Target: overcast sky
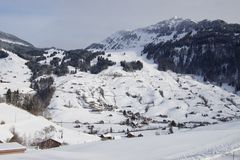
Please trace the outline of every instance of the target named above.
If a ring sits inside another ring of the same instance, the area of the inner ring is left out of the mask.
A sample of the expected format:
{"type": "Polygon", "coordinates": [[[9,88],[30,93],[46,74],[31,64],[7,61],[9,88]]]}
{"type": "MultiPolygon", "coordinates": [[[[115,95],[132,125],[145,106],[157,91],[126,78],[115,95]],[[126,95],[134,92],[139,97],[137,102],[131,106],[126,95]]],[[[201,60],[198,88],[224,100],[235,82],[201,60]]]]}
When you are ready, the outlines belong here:
{"type": "Polygon", "coordinates": [[[58,48],[69,49],[83,48],[94,42],[99,42],[118,30],[127,29],[133,29],[154,24],[162,20],[168,19],[174,16],[191,19],[197,21],[204,19],[222,19],[228,22],[236,23],[240,23],[240,14],[239,10],[240,4],[240,0],[1,0],[0,5],[0,31],[11,33],[31,43],[37,47],[49,47],[54,46],[58,48]]]}

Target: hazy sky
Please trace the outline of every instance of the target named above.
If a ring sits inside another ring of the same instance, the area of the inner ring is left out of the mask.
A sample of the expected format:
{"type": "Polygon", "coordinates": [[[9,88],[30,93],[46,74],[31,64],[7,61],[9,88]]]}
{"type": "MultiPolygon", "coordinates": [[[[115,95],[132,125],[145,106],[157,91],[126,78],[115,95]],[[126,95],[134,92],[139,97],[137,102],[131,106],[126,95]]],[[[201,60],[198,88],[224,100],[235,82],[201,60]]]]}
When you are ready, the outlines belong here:
{"type": "Polygon", "coordinates": [[[14,34],[38,47],[49,47],[53,46],[65,49],[73,49],[85,47],[94,42],[99,42],[116,31],[124,29],[132,29],[154,24],[162,20],[168,19],[174,16],[191,19],[197,21],[204,19],[222,19],[228,22],[240,23],[240,14],[239,10],[240,4],[240,0],[0,0],[0,30],[6,32],[14,34]]]}

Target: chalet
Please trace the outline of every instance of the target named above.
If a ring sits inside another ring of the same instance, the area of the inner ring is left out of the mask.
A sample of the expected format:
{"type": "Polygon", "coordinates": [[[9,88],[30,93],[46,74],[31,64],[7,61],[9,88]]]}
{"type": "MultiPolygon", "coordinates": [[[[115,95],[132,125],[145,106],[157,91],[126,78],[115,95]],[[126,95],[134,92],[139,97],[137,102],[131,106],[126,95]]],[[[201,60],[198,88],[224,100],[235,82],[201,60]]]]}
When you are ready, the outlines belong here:
{"type": "Polygon", "coordinates": [[[140,133],[138,136],[139,137],[143,137],[143,134],[140,133]]]}
{"type": "Polygon", "coordinates": [[[14,142],[12,143],[1,143],[0,146],[0,155],[7,154],[23,153],[26,151],[26,147],[19,144],[19,143],[14,142]]]}
{"type": "Polygon", "coordinates": [[[62,141],[61,139],[54,138],[50,138],[48,139],[43,141],[38,144],[38,146],[40,149],[44,149],[53,148],[61,146],[63,142],[62,141]]]}
{"type": "Polygon", "coordinates": [[[126,137],[130,138],[137,137],[135,135],[130,132],[128,132],[126,137]]]}
{"type": "Polygon", "coordinates": [[[100,135],[100,137],[102,141],[109,140],[113,140],[113,139],[112,135],[108,133],[109,134],[104,134],[100,135]]]}

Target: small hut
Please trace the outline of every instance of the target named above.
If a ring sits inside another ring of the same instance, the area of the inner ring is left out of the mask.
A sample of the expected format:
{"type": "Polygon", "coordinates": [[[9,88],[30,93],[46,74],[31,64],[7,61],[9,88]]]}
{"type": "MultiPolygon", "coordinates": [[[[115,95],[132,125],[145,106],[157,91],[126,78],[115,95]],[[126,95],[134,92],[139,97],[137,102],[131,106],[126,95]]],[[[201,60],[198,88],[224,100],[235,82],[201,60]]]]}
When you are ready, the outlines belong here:
{"type": "Polygon", "coordinates": [[[19,144],[19,143],[14,142],[12,143],[1,143],[0,146],[0,155],[7,154],[23,153],[26,151],[26,147],[19,144]]]}
{"type": "Polygon", "coordinates": [[[139,137],[143,137],[143,134],[140,133],[138,136],[139,137]]]}
{"type": "Polygon", "coordinates": [[[101,140],[103,141],[108,140],[112,140],[113,139],[112,135],[108,133],[109,134],[104,134],[100,135],[101,140]]]}
{"type": "Polygon", "coordinates": [[[44,149],[53,148],[61,146],[63,142],[62,141],[61,139],[54,138],[50,138],[48,139],[43,141],[38,144],[38,145],[40,149],[44,149]]]}
{"type": "Polygon", "coordinates": [[[126,137],[131,138],[136,137],[133,133],[129,132],[128,132],[126,137]]]}

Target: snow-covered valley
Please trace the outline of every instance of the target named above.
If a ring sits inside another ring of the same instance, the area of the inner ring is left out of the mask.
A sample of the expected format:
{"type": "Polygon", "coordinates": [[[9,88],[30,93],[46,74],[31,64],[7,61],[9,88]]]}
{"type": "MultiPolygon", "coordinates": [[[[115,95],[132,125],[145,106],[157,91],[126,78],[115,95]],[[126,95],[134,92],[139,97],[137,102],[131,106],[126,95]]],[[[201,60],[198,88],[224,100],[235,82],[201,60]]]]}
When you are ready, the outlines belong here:
{"type": "MultiPolygon", "coordinates": [[[[0,143],[17,142],[28,147],[25,154],[0,156],[0,159],[8,160],[25,159],[54,159],[58,160],[65,159],[136,159],[140,160],[151,159],[189,159],[193,160],[198,159],[215,160],[230,159],[235,152],[236,158],[240,158],[240,107],[239,74],[237,69],[230,65],[232,57],[218,69],[216,64],[209,66],[216,67],[214,71],[199,70],[199,74],[189,74],[176,72],[166,69],[175,63],[176,71],[185,65],[191,69],[190,62],[195,59],[199,67],[207,67],[208,63],[204,65],[196,59],[207,57],[196,57],[206,52],[205,44],[187,51],[190,47],[181,45],[191,40],[201,40],[202,31],[206,32],[204,24],[214,27],[220,24],[229,25],[220,21],[204,21],[197,23],[188,20],[173,18],[147,27],[129,31],[119,31],[98,44],[93,44],[86,49],[66,50],[52,48],[44,49],[36,48],[32,45],[12,35],[0,32],[0,143]],[[55,149],[40,150],[43,143],[55,143],[55,149]],[[216,74],[211,81],[205,76],[211,77],[210,73],[216,74]],[[224,74],[228,75],[231,79],[231,83],[227,79],[224,74]],[[161,50],[164,45],[167,52],[161,50]],[[213,80],[219,76],[219,81],[213,80]],[[195,48],[202,48],[201,52],[195,48]]],[[[212,52],[216,48],[220,50],[225,45],[217,46],[212,45],[212,52]]],[[[234,44],[239,35],[230,35],[234,44]]],[[[231,32],[235,31],[230,28],[231,32]]]]}
{"type": "MultiPolygon", "coordinates": [[[[73,74],[69,74],[60,77],[53,75],[55,91],[48,107],[44,114],[45,118],[34,116],[24,111],[13,106],[1,103],[0,108],[0,120],[4,121],[4,124],[0,125],[1,135],[6,140],[12,136],[12,127],[23,138],[24,144],[29,145],[39,138],[45,136],[49,136],[59,139],[70,146],[62,147],[58,149],[46,151],[35,151],[29,150],[26,154],[9,156],[4,157],[4,159],[41,159],[42,155],[56,159],[64,159],[68,158],[73,159],[85,158],[92,159],[99,157],[107,159],[118,159],[139,157],[137,159],[157,159],[161,156],[161,159],[201,159],[209,157],[217,157],[238,148],[240,144],[239,136],[239,121],[222,123],[224,122],[238,119],[239,115],[240,101],[240,97],[217,86],[208,83],[204,83],[201,78],[190,75],[183,75],[174,73],[170,71],[165,72],[157,70],[156,65],[150,61],[146,60],[145,56],[134,50],[129,51],[124,50],[120,51],[109,51],[102,57],[106,57],[116,62],[116,64],[98,74],[94,74],[78,71],[73,74]],[[143,69],[135,72],[127,72],[123,70],[120,64],[122,60],[129,61],[135,61],[140,60],[143,64],[143,69]],[[81,145],[71,145],[101,140],[97,135],[110,132],[115,137],[124,138],[121,140],[116,140],[108,142],[97,142],[81,145]],[[126,131],[129,131],[136,135],[143,134],[142,138],[124,139],[126,131]],[[173,127],[174,134],[168,135],[169,125],[173,120],[178,125],[173,127]],[[48,128],[54,126],[54,131],[50,133],[43,133],[44,129],[48,128]],[[93,130],[95,135],[89,135],[84,133],[91,133],[93,130]],[[129,146],[134,150],[129,150],[129,146]],[[206,127],[199,126],[210,125],[206,127]]],[[[8,67],[7,71],[2,70],[2,72],[15,73],[20,66],[24,70],[20,72],[29,72],[25,79],[17,81],[19,83],[24,80],[24,85],[15,85],[15,81],[11,80],[12,76],[3,73],[2,79],[9,83],[3,83],[5,88],[18,89],[24,91],[23,93],[35,93],[28,85],[31,72],[23,63],[14,63],[13,67],[8,67]]],[[[11,58],[0,61],[16,61],[21,62],[21,58],[10,52],[11,58]]],[[[55,51],[63,55],[63,52],[51,48],[46,55],[47,56],[55,51]]],[[[47,59],[39,62],[45,64],[51,61],[47,59]]],[[[90,63],[96,64],[97,58],[90,63]]],[[[75,69],[69,66],[70,71],[75,69]]],[[[49,77],[45,75],[39,78],[49,77]]],[[[54,55],[62,58],[64,56],[54,55]]]]}

